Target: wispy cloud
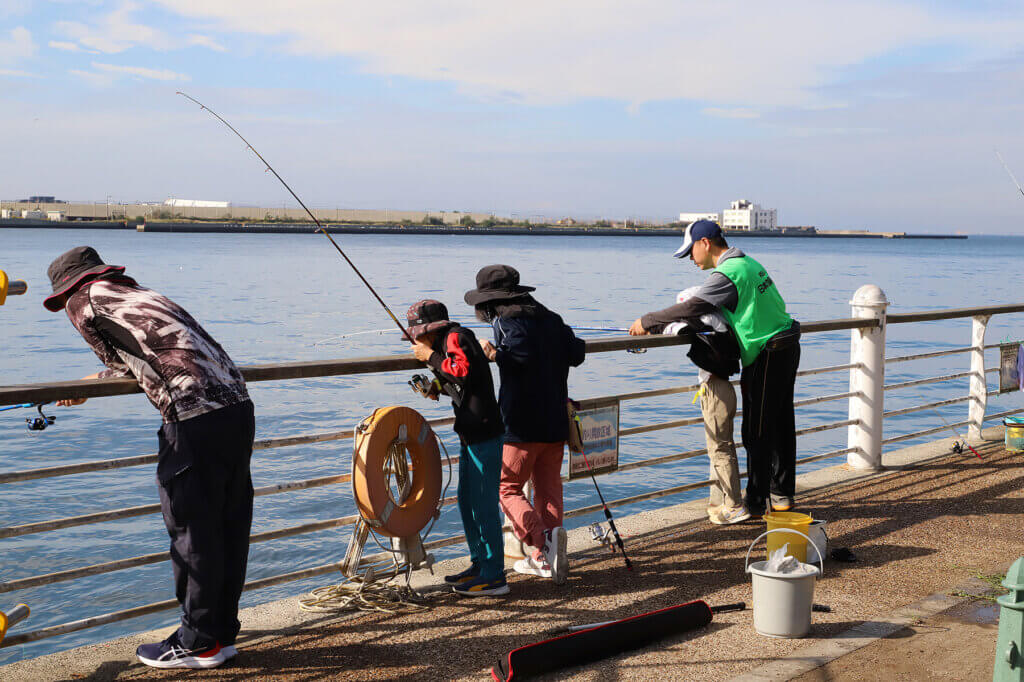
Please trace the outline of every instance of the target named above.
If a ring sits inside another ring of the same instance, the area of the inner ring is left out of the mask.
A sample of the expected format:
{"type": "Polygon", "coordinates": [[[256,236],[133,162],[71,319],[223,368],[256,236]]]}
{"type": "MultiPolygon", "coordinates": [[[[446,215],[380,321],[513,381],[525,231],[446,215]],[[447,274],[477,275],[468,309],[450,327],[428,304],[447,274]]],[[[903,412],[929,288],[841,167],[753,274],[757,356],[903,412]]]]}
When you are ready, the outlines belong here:
{"type": "Polygon", "coordinates": [[[744,108],[728,108],[710,107],[702,110],[703,114],[714,117],[732,119],[756,119],[760,117],[760,113],[752,109],[744,108]]]}
{"type": "Polygon", "coordinates": [[[76,69],[70,69],[67,73],[78,78],[95,87],[100,87],[104,88],[113,86],[115,78],[111,75],[76,69]]]}
{"type": "Polygon", "coordinates": [[[48,47],[63,51],[79,53],[86,52],[93,54],[98,54],[98,51],[94,50],[86,50],[76,43],[60,41],[48,41],[48,47]]]}
{"type": "Polygon", "coordinates": [[[188,37],[188,44],[198,46],[205,47],[214,51],[221,52],[225,52],[229,51],[226,47],[217,42],[212,38],[206,35],[193,34],[188,37]]]}
{"type": "Polygon", "coordinates": [[[969,13],[922,3],[867,0],[852,5],[793,0],[766,3],[726,0],[706,4],[641,0],[625,3],[608,0],[522,0],[513,5],[452,0],[444,4],[381,0],[369,3],[346,0],[294,0],[286,4],[271,0],[155,0],[180,15],[214,21],[224,30],[280,38],[276,46],[297,54],[353,56],[368,73],[454,83],[464,91],[490,95],[507,91],[521,93],[529,104],[549,104],[581,98],[611,98],[629,103],[689,99],[727,108],[805,106],[829,101],[820,88],[834,79],[841,70],[915,46],[954,46],[970,56],[1024,45],[1024,12],[1007,10],[1001,14],[969,13]]]}
{"type": "Polygon", "coordinates": [[[132,15],[140,8],[135,2],[124,2],[115,10],[99,18],[94,23],[85,23],[74,21],[58,21],[54,26],[55,32],[72,39],[81,45],[106,54],[120,53],[134,46],[143,45],[159,50],[170,49],[174,41],[161,30],[136,22],[132,15]]]}
{"type": "Polygon", "coordinates": [[[30,57],[36,52],[36,46],[33,40],[31,32],[23,26],[19,26],[10,30],[5,37],[0,37],[0,64],[11,64],[30,57]]]}
{"type": "Polygon", "coordinates": [[[189,81],[192,79],[188,75],[175,72],[170,70],[160,69],[152,69],[144,67],[115,65],[111,64],[96,62],[92,62],[92,67],[106,74],[127,75],[143,78],[164,81],[189,81]]]}
{"type": "Polygon", "coordinates": [[[38,74],[17,70],[7,69],[0,69],[0,76],[6,77],[27,78],[35,78],[39,77],[38,74]]]}

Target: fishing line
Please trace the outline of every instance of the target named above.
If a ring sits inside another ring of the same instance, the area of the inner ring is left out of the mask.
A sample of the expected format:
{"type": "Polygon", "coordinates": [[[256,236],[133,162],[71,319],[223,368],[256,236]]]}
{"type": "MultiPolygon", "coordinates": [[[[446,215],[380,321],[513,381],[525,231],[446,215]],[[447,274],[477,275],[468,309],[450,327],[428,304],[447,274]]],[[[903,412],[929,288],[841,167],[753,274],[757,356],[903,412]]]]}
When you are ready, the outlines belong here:
{"type": "Polygon", "coordinates": [[[1019,183],[1010,169],[1006,163],[998,150],[994,150],[996,155],[1020,192],[1024,196],[1024,190],[1019,183]]]}
{"type": "MultiPolygon", "coordinates": [[[[312,343],[313,347],[330,343],[347,338],[363,335],[382,335],[391,330],[390,328],[382,329],[368,330],[348,333],[330,337],[312,343]]],[[[586,327],[569,325],[573,330],[586,331],[623,332],[628,332],[628,328],[606,327],[586,327]]],[[[480,323],[471,323],[463,324],[459,323],[461,327],[473,329],[490,329],[491,325],[480,323]]]]}

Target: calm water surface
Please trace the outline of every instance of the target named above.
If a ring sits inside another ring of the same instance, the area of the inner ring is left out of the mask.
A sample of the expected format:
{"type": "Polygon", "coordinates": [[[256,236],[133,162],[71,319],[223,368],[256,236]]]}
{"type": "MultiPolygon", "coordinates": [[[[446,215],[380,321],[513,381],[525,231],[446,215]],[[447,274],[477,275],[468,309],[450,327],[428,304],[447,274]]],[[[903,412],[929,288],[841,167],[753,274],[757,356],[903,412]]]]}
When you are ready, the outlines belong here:
{"type": "MultiPolygon", "coordinates": [[[[30,284],[29,295],[11,298],[0,310],[0,385],[74,379],[99,370],[98,361],[62,314],[49,314],[40,304],[49,288],[44,271],[54,256],[76,245],[93,244],[108,263],[124,264],[141,283],[165,293],[188,309],[241,365],[405,353],[397,331],[314,346],[314,342],[342,333],[387,328],[388,318],[322,236],[146,234],[117,231],[0,229],[0,268],[30,284]]],[[[454,319],[470,321],[473,313],[461,300],[480,266],[497,262],[514,264],[541,301],[575,325],[624,327],[644,312],[671,304],[677,291],[700,282],[704,276],[692,264],[671,258],[676,238],[362,235],[339,237],[344,248],[399,316],[416,300],[431,296],[447,303],[454,319]]],[[[1016,302],[1024,299],[1024,239],[976,237],[965,241],[883,240],[741,239],[734,243],[768,267],[793,315],[803,321],[850,317],[850,296],[863,283],[882,286],[898,312],[1016,302]]],[[[155,452],[159,416],[142,395],[91,400],[79,408],[54,408],[58,424],[43,433],[26,432],[23,411],[0,413],[0,471],[12,471],[155,452]]],[[[407,403],[430,417],[448,416],[450,408],[416,398],[405,384],[411,372],[367,376],[249,384],[257,412],[257,439],[347,429],[381,405],[407,403]]],[[[0,582],[165,550],[168,541],[159,514],[0,541],[0,582]]],[[[152,465],[0,486],[0,518],[7,526],[158,502],[152,465]]],[[[167,563],[1,595],[0,609],[24,601],[33,606],[32,629],[174,597],[167,563]]],[[[596,353],[570,375],[571,394],[582,398],[696,382],[684,350],[674,347],[641,354],[596,353]]],[[[355,513],[349,488],[343,485],[256,498],[254,533],[355,513]]],[[[257,451],[252,462],[256,487],[349,471],[350,442],[257,451]]],[[[252,545],[248,579],[257,579],[342,558],[348,538],[347,528],[252,545]]],[[[607,476],[601,485],[609,500],[706,478],[706,458],[607,476]]],[[[889,326],[887,338],[889,356],[970,344],[970,320],[889,326]]],[[[170,612],[0,651],[0,663],[172,623],[177,617],[170,612]]],[[[623,438],[620,462],[703,447],[703,432],[693,426],[623,438]]],[[[623,428],[700,415],[687,394],[622,404],[623,428]]],[[[848,363],[849,331],[804,336],[801,368],[848,363]]],[[[968,370],[966,354],[887,366],[888,383],[968,370]]],[[[887,393],[887,410],[967,394],[967,379],[887,393]]],[[[798,379],[797,398],[846,392],[849,374],[837,372],[798,379]]],[[[798,428],[845,419],[848,404],[843,399],[798,410],[798,428]]],[[[799,457],[845,447],[845,428],[800,438],[799,457]]],[[[295,594],[333,580],[326,577],[245,594],[243,606],[295,594]]],[[[888,420],[887,436],[942,424],[932,411],[888,420]]],[[[1021,315],[993,317],[987,342],[1022,338],[1021,315]]],[[[566,487],[567,510],[597,502],[590,483],[574,482],[566,487]]],[[[461,532],[456,509],[447,507],[433,539],[461,532]]],[[[626,513],[706,495],[701,491],[623,508],[626,513]]],[[[991,400],[990,411],[1019,407],[1020,393],[991,400]]],[[[966,403],[942,410],[949,421],[966,418],[966,403]]],[[[451,449],[458,441],[447,427],[440,433],[451,449]]],[[[997,364],[996,351],[988,351],[987,365],[997,364]]],[[[597,519],[577,518],[570,525],[581,525],[597,519]]]]}

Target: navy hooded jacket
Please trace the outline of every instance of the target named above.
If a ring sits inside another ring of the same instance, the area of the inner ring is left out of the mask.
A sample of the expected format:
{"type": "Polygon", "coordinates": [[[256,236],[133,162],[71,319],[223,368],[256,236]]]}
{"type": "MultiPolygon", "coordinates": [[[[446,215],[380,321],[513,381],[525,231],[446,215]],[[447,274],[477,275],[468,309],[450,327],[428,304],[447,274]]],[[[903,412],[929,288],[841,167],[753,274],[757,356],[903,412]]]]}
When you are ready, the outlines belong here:
{"type": "Polygon", "coordinates": [[[568,428],[566,403],[568,399],[567,383],[569,368],[581,365],[585,357],[585,345],[562,320],[560,316],[527,296],[496,307],[496,316],[492,323],[497,354],[495,359],[500,375],[499,405],[505,428],[504,442],[558,442],[567,440],[568,428]]]}

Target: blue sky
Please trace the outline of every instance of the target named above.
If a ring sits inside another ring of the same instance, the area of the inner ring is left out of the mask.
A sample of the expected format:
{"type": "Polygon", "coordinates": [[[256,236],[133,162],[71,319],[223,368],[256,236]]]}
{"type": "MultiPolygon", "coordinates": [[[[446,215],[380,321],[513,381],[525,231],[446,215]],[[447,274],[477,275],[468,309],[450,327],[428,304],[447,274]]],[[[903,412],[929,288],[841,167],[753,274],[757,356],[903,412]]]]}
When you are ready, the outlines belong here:
{"type": "Polygon", "coordinates": [[[454,0],[442,3],[248,0],[64,1],[0,0],[0,125],[3,154],[0,199],[50,193],[71,200],[161,200],[169,196],[230,200],[238,204],[293,205],[288,195],[228,131],[175,93],[179,88],[203,101],[236,124],[311,206],[493,211],[504,215],[669,218],[681,211],[719,210],[740,196],[778,209],[780,222],[838,229],[992,232],[1024,232],[1024,199],[1001,167],[994,149],[1024,178],[1024,5],[1007,2],[684,2],[577,0],[499,4],[454,0]]]}

